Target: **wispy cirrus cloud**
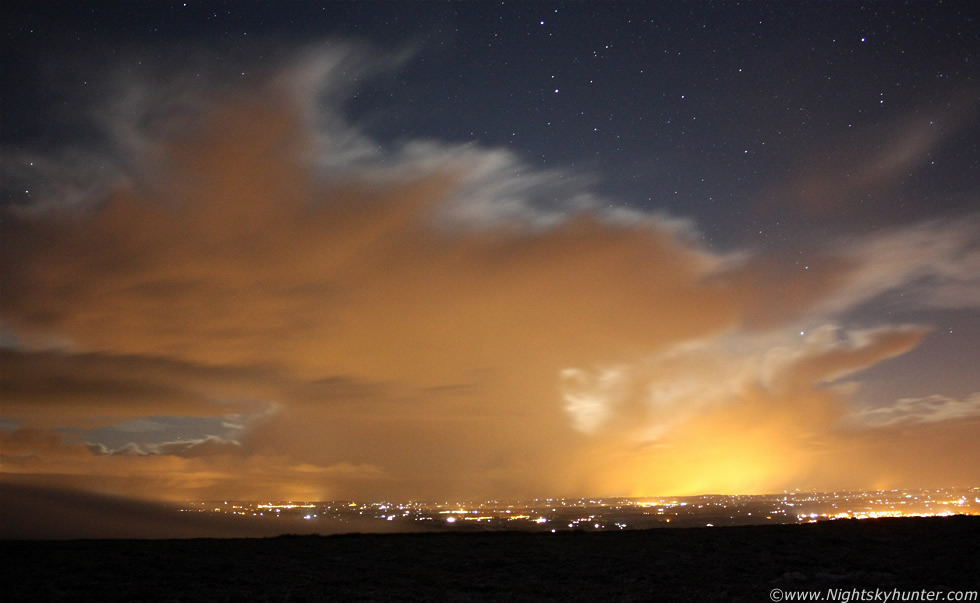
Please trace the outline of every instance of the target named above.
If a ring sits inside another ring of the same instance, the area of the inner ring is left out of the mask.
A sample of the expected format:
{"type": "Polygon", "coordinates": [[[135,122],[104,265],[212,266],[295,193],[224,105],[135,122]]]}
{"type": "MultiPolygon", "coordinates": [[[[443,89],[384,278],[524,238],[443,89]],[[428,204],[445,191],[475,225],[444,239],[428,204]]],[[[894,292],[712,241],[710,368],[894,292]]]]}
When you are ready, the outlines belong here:
{"type": "Polygon", "coordinates": [[[868,409],[856,413],[851,417],[854,422],[874,427],[883,427],[932,423],[980,417],[980,393],[975,393],[961,400],[937,394],[919,398],[902,398],[890,405],[868,409]]]}

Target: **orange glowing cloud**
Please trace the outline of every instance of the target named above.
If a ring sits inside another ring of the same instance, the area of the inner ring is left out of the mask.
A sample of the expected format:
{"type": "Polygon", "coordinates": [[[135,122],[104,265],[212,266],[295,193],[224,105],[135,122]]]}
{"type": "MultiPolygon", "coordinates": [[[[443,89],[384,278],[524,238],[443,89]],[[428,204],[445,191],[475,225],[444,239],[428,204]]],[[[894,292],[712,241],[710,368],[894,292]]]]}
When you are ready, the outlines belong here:
{"type": "MultiPolygon", "coordinates": [[[[87,205],[2,209],[2,328],[12,343],[2,349],[5,377],[3,479],[167,498],[295,498],[492,496],[574,492],[629,493],[769,490],[818,475],[817,466],[849,471],[847,459],[822,452],[836,443],[851,402],[841,379],[915,347],[925,330],[890,324],[873,330],[833,326],[841,310],[868,298],[852,292],[852,277],[873,265],[860,246],[826,253],[822,266],[806,273],[789,270],[781,258],[715,254],[697,245],[687,222],[656,214],[602,210],[592,195],[524,165],[506,151],[416,142],[377,158],[362,150],[351,125],[325,130],[281,87],[297,78],[270,77],[268,84],[194,105],[190,129],[159,128],[145,143],[142,169],[87,205]],[[186,442],[156,441],[121,449],[85,445],[85,435],[53,436],[57,429],[114,429],[127,419],[156,416],[227,418],[228,429],[186,442]],[[567,193],[564,203],[541,204],[542,189],[567,193]],[[823,327],[801,337],[798,323],[823,327]]],[[[935,249],[934,265],[957,254],[955,249],[935,249]]],[[[335,77],[328,61],[315,63],[322,78],[335,77]]],[[[883,276],[876,281],[878,294],[897,282],[883,276]]]]}

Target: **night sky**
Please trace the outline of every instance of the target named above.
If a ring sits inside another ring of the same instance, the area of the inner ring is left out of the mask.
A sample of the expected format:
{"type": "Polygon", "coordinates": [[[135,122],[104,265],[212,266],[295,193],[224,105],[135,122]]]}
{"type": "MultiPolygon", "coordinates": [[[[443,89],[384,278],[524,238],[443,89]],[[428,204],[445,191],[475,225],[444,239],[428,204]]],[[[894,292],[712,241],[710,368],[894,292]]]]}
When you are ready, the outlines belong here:
{"type": "Polygon", "coordinates": [[[625,496],[979,485],[980,459],[980,13],[972,2],[376,2],[7,2],[2,6],[0,268],[1,482],[158,500],[269,499],[442,499],[580,495],[625,496]]]}

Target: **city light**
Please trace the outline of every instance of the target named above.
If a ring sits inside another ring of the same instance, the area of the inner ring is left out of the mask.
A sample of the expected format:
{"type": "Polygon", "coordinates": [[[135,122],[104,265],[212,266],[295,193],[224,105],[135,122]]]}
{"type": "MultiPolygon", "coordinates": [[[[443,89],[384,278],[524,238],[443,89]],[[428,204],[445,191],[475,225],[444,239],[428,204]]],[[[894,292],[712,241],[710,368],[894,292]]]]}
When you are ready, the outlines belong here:
{"type": "Polygon", "coordinates": [[[385,521],[384,525],[406,529],[503,530],[551,531],[643,529],[661,527],[708,527],[775,524],[805,524],[823,521],[924,517],[947,517],[955,515],[980,515],[980,488],[966,489],[882,490],[838,492],[788,492],[766,495],[711,495],[658,498],[539,498],[526,500],[448,501],[429,503],[410,501],[247,502],[233,501],[187,503],[181,511],[234,515],[245,517],[300,518],[316,526],[320,522],[347,524],[357,520],[358,529],[364,529],[364,521],[385,521]]]}

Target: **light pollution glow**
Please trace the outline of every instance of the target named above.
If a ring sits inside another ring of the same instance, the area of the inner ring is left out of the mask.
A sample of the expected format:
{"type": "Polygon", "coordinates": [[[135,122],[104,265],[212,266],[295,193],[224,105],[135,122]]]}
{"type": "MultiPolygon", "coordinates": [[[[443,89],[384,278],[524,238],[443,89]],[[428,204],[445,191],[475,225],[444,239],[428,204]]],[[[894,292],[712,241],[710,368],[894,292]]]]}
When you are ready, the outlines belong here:
{"type": "Polygon", "coordinates": [[[267,75],[263,83],[205,92],[177,90],[172,98],[142,97],[144,122],[116,124],[133,153],[126,171],[70,196],[52,180],[53,196],[31,207],[2,209],[3,480],[157,499],[299,500],[521,496],[758,493],[799,486],[820,490],[975,484],[980,466],[980,397],[903,399],[868,409],[857,402],[857,372],[915,349],[930,330],[928,324],[847,324],[846,313],[882,293],[908,287],[929,307],[978,307],[978,216],[913,224],[816,249],[806,270],[792,270],[788,259],[745,251],[718,253],[699,245],[695,223],[661,214],[605,209],[584,187],[536,170],[505,150],[420,140],[382,151],[354,125],[311,109],[338,87],[347,54],[320,50],[267,75]],[[189,429],[207,418],[222,426],[209,434],[162,442],[146,439],[166,416],[189,429]],[[90,440],[91,429],[131,429],[133,445],[112,447],[90,440]],[[557,193],[565,204],[539,202],[557,193]]]}

